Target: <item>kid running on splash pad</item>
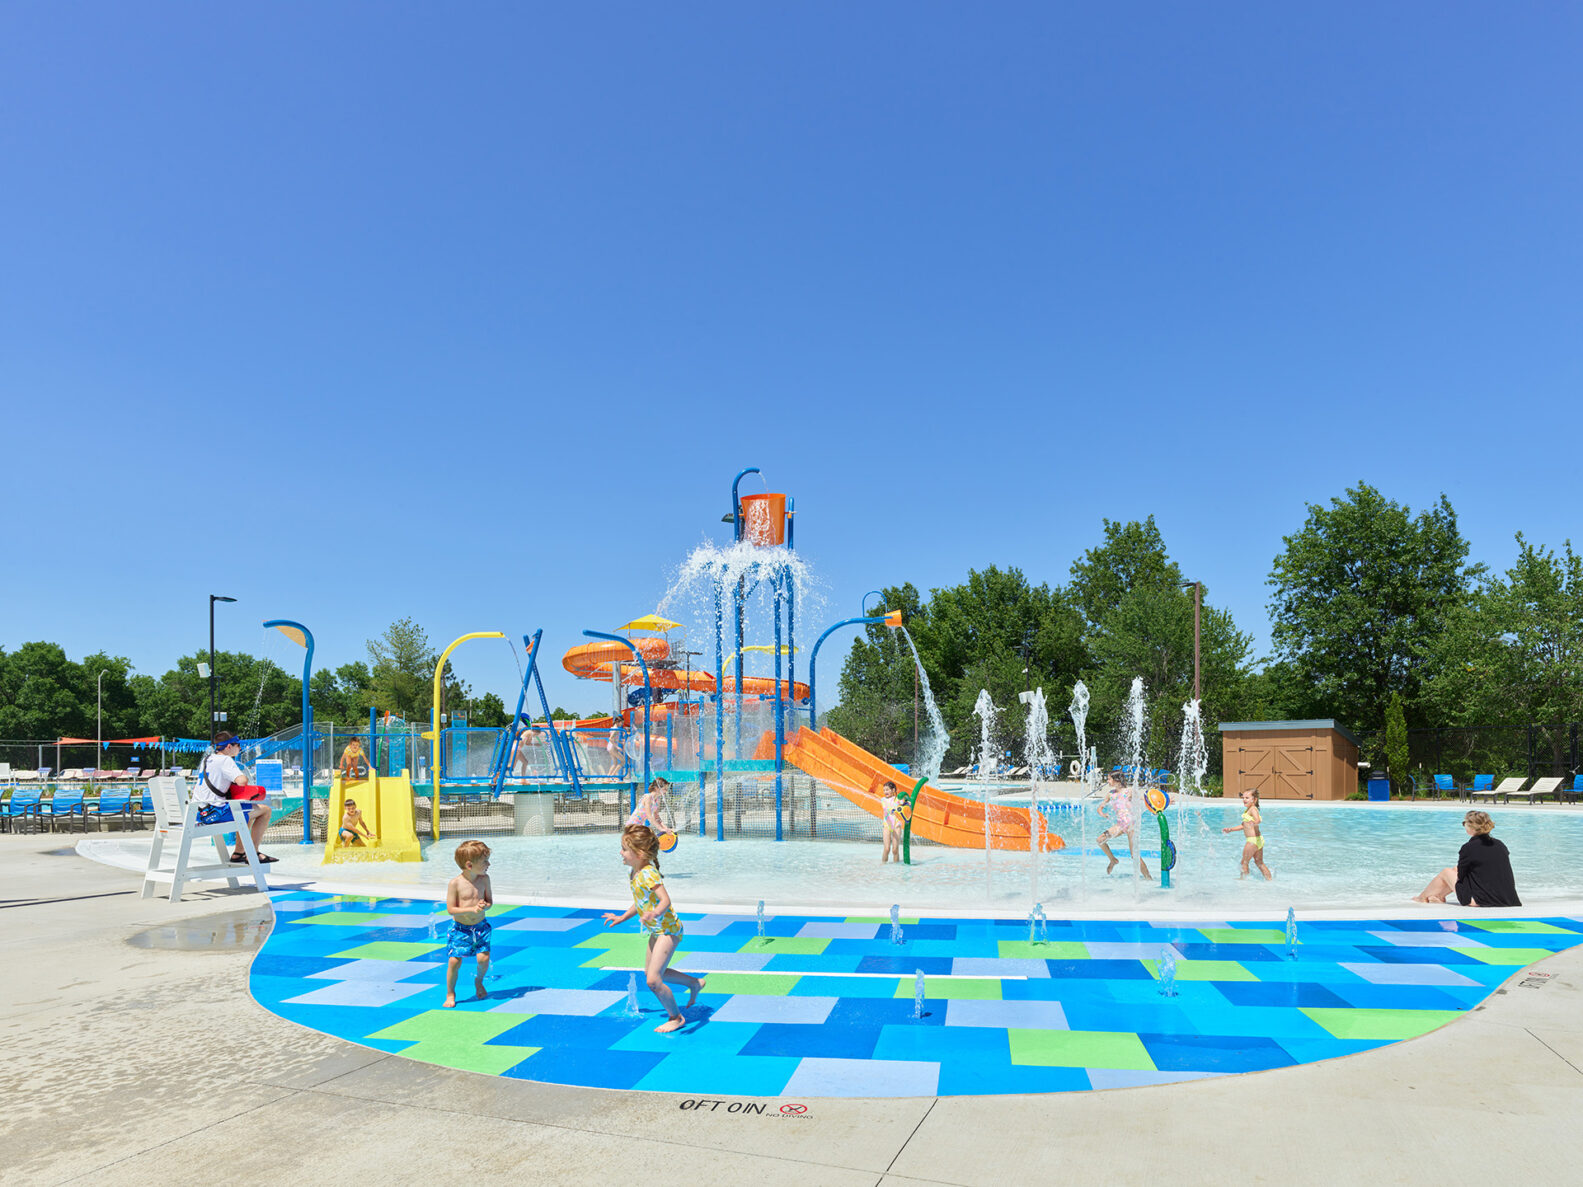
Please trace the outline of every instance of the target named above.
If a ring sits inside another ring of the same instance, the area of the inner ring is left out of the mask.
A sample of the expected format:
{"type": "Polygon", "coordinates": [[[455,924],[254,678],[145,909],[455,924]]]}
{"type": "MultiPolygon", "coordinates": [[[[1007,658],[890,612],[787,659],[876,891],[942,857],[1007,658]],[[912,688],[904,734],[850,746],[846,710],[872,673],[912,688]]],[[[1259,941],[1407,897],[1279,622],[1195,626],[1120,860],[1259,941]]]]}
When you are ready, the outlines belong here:
{"type": "Polygon", "coordinates": [[[1124,834],[1127,839],[1130,853],[1136,861],[1138,869],[1144,878],[1152,878],[1146,864],[1138,854],[1137,824],[1132,814],[1131,793],[1119,771],[1109,772],[1109,801],[1100,811],[1108,809],[1115,814],[1116,823],[1102,831],[1096,841],[1110,862],[1105,873],[1110,874],[1119,861],[1106,842],[1124,834]]]}
{"type": "Polygon", "coordinates": [[[690,991],[687,1007],[694,1004],[706,980],[667,968],[683,935],[683,927],[675,913],[659,869],[659,841],[652,829],[640,824],[628,824],[621,833],[621,859],[628,868],[633,905],[621,914],[605,913],[603,917],[607,926],[617,926],[637,914],[648,936],[645,970],[647,985],[666,1010],[667,1021],[655,1029],[656,1033],[669,1033],[680,1029],[686,1022],[666,982],[687,986],[690,991]]]}
{"type": "Polygon", "coordinates": [[[484,979],[489,967],[491,927],[484,915],[492,904],[492,889],[488,875],[490,849],[477,839],[462,842],[456,849],[455,860],[463,872],[449,882],[447,893],[447,910],[452,920],[448,949],[445,1008],[454,1008],[456,1004],[455,987],[463,960],[469,956],[476,956],[475,990],[478,1001],[486,998],[484,979]]]}

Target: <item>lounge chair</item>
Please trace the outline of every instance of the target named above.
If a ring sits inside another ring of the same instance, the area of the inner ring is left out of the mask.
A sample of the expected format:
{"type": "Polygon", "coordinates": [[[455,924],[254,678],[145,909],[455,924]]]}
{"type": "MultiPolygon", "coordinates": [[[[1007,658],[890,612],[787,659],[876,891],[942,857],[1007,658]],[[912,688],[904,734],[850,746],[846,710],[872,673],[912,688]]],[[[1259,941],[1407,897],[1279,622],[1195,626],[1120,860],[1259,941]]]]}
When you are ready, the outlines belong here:
{"type": "Polygon", "coordinates": [[[1572,794],[1573,802],[1577,802],[1580,796],[1583,796],[1583,774],[1578,774],[1574,778],[1570,788],[1564,786],[1558,790],[1558,800],[1565,802],[1565,796],[1568,791],[1572,794]]]}
{"type": "Polygon", "coordinates": [[[1530,802],[1548,795],[1556,795],[1559,801],[1559,790],[1563,782],[1564,776],[1538,778],[1532,786],[1524,791],[1511,791],[1508,796],[1508,803],[1512,797],[1524,798],[1530,802]]]}
{"type": "Polygon", "coordinates": [[[101,792],[95,803],[91,816],[95,820],[97,828],[106,826],[110,820],[119,820],[125,829],[131,826],[132,793],[124,790],[110,790],[101,792]]]}
{"type": "Polygon", "coordinates": [[[1470,799],[1473,792],[1490,792],[1496,780],[1492,774],[1476,774],[1471,785],[1463,790],[1468,793],[1470,799]]]}
{"type": "Polygon", "coordinates": [[[65,818],[68,825],[74,816],[82,822],[83,831],[86,832],[86,812],[82,790],[67,790],[57,787],[50,799],[40,801],[39,811],[40,819],[49,819],[51,831],[55,830],[55,821],[65,818]]]}
{"type": "Polygon", "coordinates": [[[1509,802],[1509,796],[1515,792],[1519,792],[1527,781],[1526,776],[1518,776],[1504,779],[1495,787],[1485,790],[1477,790],[1470,792],[1470,800],[1489,799],[1493,801],[1496,796],[1502,797],[1509,802]]]}
{"type": "Polygon", "coordinates": [[[34,831],[42,830],[40,810],[41,797],[39,791],[18,789],[14,791],[4,804],[4,822],[13,831],[21,831],[30,817],[34,822],[34,831]]]}
{"type": "Polygon", "coordinates": [[[0,781],[9,786],[14,782],[12,771],[9,763],[0,762],[0,781]]]}
{"type": "Polygon", "coordinates": [[[1449,774],[1434,774],[1433,779],[1433,789],[1438,800],[1459,794],[1453,776],[1449,774]]]}

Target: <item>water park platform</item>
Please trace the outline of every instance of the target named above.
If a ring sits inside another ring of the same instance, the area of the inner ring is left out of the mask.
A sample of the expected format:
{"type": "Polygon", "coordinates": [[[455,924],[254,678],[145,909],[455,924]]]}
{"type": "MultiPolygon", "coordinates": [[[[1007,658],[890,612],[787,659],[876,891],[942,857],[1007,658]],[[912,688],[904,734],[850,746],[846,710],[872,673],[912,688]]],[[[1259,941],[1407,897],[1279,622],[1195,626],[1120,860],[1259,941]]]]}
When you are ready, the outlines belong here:
{"type": "Polygon", "coordinates": [[[9,1059],[0,1180],[19,1183],[198,1184],[233,1162],[278,1182],[405,1181],[463,1174],[478,1182],[578,1182],[632,1178],[659,1185],[749,1181],[769,1185],[1004,1184],[1047,1180],[1075,1167],[1092,1167],[1108,1181],[1206,1183],[1276,1175],[1287,1184],[1328,1184],[1349,1176],[1438,1186],[1464,1173],[1470,1137],[1504,1180],[1568,1182],[1583,1152],[1574,1117],[1583,1070],[1583,950],[1575,948],[1513,975],[1458,1022],[1419,1037],[1321,1063],[1160,1086],[1038,1095],[796,1099],[723,1091],[711,1096],[576,1087],[455,1070],[301,1028],[258,1005],[248,991],[249,969],[272,927],[272,910],[254,894],[203,890],[177,905],[137,898],[137,877],[63,852],[59,836],[0,836],[0,899],[6,903],[11,965],[0,999],[0,1023],[9,1059]]]}

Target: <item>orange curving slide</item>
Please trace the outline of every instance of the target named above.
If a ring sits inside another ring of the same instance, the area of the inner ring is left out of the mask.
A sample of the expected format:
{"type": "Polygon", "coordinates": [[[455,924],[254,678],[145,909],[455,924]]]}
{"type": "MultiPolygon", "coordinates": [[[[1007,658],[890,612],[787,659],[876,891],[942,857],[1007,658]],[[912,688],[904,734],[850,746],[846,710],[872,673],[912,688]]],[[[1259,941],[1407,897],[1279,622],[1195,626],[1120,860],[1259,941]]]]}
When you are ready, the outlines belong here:
{"type": "MultiPolygon", "coordinates": [[[[563,657],[563,668],[577,677],[608,682],[612,679],[612,665],[620,663],[623,685],[642,687],[643,671],[624,646],[608,642],[595,642],[570,648],[563,657]]],[[[645,637],[632,640],[648,665],[650,682],[653,688],[711,693],[717,691],[714,673],[699,669],[680,669],[668,666],[669,644],[662,638],[645,637]]],[[[774,697],[777,681],[772,677],[743,677],[742,692],[746,695],[774,697]]],[[[782,680],[782,692],[795,701],[806,700],[809,695],[809,686],[802,682],[790,683],[782,680]]],[[[726,676],[723,691],[731,694],[737,690],[734,676],[726,676]]]]}
{"type": "MultiPolygon", "coordinates": [[[[784,757],[804,772],[820,780],[875,817],[881,816],[880,788],[887,780],[895,783],[900,794],[909,791],[915,780],[827,728],[815,733],[803,726],[787,744],[784,757]]],[[[986,848],[984,803],[948,794],[926,785],[919,795],[912,819],[912,835],[953,847],[986,848]]],[[[1030,847],[1030,808],[998,805],[989,817],[989,848],[1027,851],[1030,847]]],[[[1064,839],[1050,831],[1042,813],[1037,814],[1043,852],[1065,848],[1064,839]]]]}

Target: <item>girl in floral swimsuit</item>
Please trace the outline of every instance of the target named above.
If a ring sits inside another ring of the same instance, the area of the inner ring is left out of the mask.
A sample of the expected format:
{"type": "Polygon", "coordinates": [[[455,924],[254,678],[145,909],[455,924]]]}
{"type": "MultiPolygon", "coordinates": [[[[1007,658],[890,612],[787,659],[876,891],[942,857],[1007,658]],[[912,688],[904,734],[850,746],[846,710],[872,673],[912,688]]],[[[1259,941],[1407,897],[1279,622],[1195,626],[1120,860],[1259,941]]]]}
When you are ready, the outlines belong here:
{"type": "Polygon", "coordinates": [[[659,841],[652,829],[640,824],[629,824],[621,834],[621,859],[629,869],[633,906],[621,914],[607,913],[603,916],[606,926],[615,926],[637,915],[648,935],[648,948],[645,968],[647,984],[666,1010],[667,1021],[655,1029],[657,1033],[669,1033],[680,1029],[686,1022],[666,982],[689,987],[688,1008],[694,1004],[706,980],[667,968],[683,935],[683,928],[674,910],[659,870],[659,841]]]}
{"type": "Polygon", "coordinates": [[[1125,785],[1121,772],[1110,772],[1109,777],[1109,800],[1107,806],[1115,814],[1116,823],[1102,831],[1096,842],[1109,860],[1106,874],[1110,873],[1119,862],[1106,841],[1124,834],[1127,838],[1129,849],[1143,878],[1153,878],[1146,865],[1138,855],[1137,825],[1132,815],[1131,790],[1125,785]]]}

